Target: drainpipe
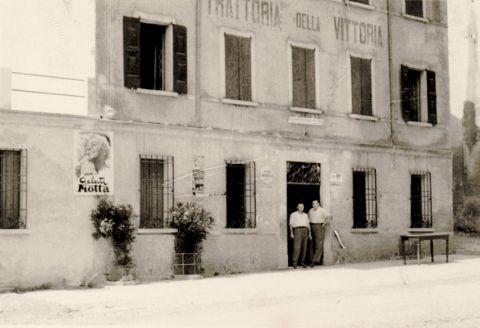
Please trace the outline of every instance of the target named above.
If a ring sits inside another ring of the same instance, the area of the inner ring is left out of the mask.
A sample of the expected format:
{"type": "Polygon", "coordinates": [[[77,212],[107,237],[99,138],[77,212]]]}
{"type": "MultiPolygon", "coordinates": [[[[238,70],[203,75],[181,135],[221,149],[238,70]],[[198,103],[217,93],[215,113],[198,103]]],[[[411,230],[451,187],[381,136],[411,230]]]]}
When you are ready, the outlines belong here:
{"type": "Polygon", "coordinates": [[[390,94],[389,101],[390,101],[389,108],[390,137],[389,135],[391,144],[393,145],[395,144],[394,127],[394,102],[395,104],[394,97],[394,92],[392,82],[394,79],[393,69],[392,46],[392,38],[391,34],[392,30],[392,21],[391,4],[391,0],[387,0],[387,19],[388,23],[387,26],[388,32],[387,30],[388,40],[388,52],[389,74],[389,96],[390,94]]]}
{"type": "Polygon", "coordinates": [[[195,126],[201,126],[201,73],[201,8],[202,10],[201,4],[202,0],[196,0],[196,15],[195,19],[196,23],[195,30],[196,49],[195,50],[195,126]]]}

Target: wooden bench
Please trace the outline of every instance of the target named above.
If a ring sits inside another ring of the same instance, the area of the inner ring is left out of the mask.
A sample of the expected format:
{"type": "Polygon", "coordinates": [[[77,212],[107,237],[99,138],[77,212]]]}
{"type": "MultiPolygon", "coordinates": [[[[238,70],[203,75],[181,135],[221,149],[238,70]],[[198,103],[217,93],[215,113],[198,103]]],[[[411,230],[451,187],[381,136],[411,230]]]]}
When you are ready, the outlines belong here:
{"type": "Polygon", "coordinates": [[[430,244],[431,262],[434,262],[434,251],[433,240],[440,239],[445,240],[446,250],[446,261],[448,264],[449,250],[449,239],[450,233],[409,233],[401,235],[401,247],[400,252],[403,258],[405,264],[406,264],[405,241],[409,239],[415,239],[416,241],[417,263],[420,264],[421,242],[425,240],[429,240],[430,244]]]}

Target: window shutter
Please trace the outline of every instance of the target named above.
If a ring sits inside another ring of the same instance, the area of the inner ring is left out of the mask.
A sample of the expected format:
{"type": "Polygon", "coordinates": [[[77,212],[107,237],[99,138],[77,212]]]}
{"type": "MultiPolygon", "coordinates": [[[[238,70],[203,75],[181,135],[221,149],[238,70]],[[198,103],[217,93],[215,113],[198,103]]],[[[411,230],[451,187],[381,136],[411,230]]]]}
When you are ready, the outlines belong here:
{"type": "Polygon", "coordinates": [[[409,70],[408,67],[402,65],[401,68],[401,102],[402,116],[405,122],[406,121],[410,121],[410,117],[411,115],[410,111],[411,109],[410,92],[408,84],[408,74],[409,70]]]}
{"type": "Polygon", "coordinates": [[[362,65],[361,64],[362,69],[361,76],[362,81],[361,94],[362,111],[362,115],[366,115],[371,116],[372,114],[372,93],[371,70],[371,59],[361,59],[362,65]]]}
{"type": "Polygon", "coordinates": [[[185,26],[173,25],[173,67],[174,91],[180,94],[185,94],[188,92],[187,69],[187,30],[185,26]]]}
{"type": "Polygon", "coordinates": [[[432,125],[436,125],[437,123],[437,106],[436,83],[436,76],[435,72],[431,71],[427,71],[427,88],[428,110],[428,122],[432,124],[432,125]]]}
{"type": "Polygon", "coordinates": [[[305,72],[306,84],[305,82],[306,90],[306,107],[312,109],[316,108],[316,102],[315,69],[315,50],[311,49],[305,49],[305,72]]]}
{"type": "Polygon", "coordinates": [[[238,37],[233,36],[225,33],[225,76],[226,98],[233,99],[240,99],[239,89],[239,42],[238,37]]]}
{"type": "Polygon", "coordinates": [[[292,70],[293,102],[293,107],[306,108],[305,95],[306,90],[305,79],[306,66],[305,57],[305,49],[300,48],[292,46],[292,70]]]}
{"type": "Polygon", "coordinates": [[[127,17],[123,17],[124,37],[124,86],[128,88],[139,88],[140,84],[140,20],[137,18],[127,17]]]}
{"type": "Polygon", "coordinates": [[[251,101],[252,99],[251,72],[251,38],[245,38],[241,37],[243,38],[239,38],[240,48],[240,59],[239,63],[240,81],[239,80],[240,86],[240,100],[251,101]]]}
{"type": "Polygon", "coordinates": [[[352,103],[352,113],[357,114],[362,114],[362,100],[361,102],[362,94],[362,88],[361,63],[361,59],[353,57],[351,57],[351,85],[352,91],[351,89],[352,103]]]}
{"type": "Polygon", "coordinates": [[[423,0],[405,0],[405,8],[406,14],[418,17],[423,17],[423,0]]]}

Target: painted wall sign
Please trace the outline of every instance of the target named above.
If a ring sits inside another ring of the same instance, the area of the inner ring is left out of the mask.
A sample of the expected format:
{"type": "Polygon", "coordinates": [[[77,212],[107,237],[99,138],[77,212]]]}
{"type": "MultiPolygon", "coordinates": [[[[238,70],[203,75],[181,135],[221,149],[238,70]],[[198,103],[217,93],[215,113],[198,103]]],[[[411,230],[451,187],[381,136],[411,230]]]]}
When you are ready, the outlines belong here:
{"type": "Polygon", "coordinates": [[[342,174],[338,173],[331,173],[330,176],[330,185],[341,185],[343,182],[343,178],[342,174]]]}
{"type": "Polygon", "coordinates": [[[281,20],[281,8],[279,4],[269,0],[208,0],[208,9],[209,15],[215,16],[221,18],[225,18],[237,20],[244,22],[276,27],[280,27],[282,23],[281,20]]]}
{"type": "Polygon", "coordinates": [[[320,31],[320,17],[316,16],[310,15],[306,13],[297,12],[296,15],[296,26],[299,30],[300,29],[315,31],[320,31]]]}
{"type": "Polygon", "coordinates": [[[74,136],[74,193],[78,195],[92,195],[113,194],[113,133],[109,132],[75,131],[74,136]]]}
{"type": "Polygon", "coordinates": [[[263,167],[260,173],[260,179],[264,184],[269,185],[273,182],[274,176],[273,171],[270,167],[266,166],[267,167],[263,167]]]}
{"type": "Polygon", "coordinates": [[[359,21],[338,17],[333,17],[336,39],[347,42],[356,43],[373,46],[379,47],[383,47],[383,38],[381,26],[359,21]]]}
{"type": "Polygon", "coordinates": [[[193,191],[193,195],[201,195],[205,192],[204,180],[205,172],[204,174],[205,162],[205,157],[203,156],[196,156],[194,160],[193,170],[192,174],[193,180],[193,185],[192,187],[193,191]]]}

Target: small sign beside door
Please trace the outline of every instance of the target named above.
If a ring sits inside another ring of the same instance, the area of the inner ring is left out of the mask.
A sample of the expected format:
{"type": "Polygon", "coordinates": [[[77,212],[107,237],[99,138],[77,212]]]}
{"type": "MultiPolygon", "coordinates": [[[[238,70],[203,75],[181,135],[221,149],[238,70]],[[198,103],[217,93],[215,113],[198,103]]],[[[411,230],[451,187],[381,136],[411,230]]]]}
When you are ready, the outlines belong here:
{"type": "Polygon", "coordinates": [[[331,173],[330,176],[330,185],[341,185],[343,182],[343,175],[339,173],[331,173]]]}

